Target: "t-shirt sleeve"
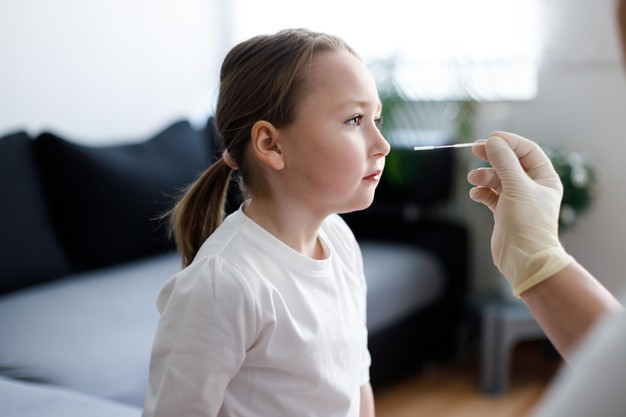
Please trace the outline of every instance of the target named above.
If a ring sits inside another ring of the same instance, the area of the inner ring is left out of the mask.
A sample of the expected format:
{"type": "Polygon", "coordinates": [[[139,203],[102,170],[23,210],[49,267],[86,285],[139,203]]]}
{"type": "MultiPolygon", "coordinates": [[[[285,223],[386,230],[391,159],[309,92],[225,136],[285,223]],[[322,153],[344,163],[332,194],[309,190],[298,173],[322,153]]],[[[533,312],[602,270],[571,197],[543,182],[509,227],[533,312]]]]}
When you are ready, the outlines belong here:
{"type": "Polygon", "coordinates": [[[242,365],[247,349],[253,342],[255,331],[254,301],[250,289],[238,273],[218,256],[193,264],[166,284],[159,297],[158,306],[162,314],[153,346],[150,370],[150,378],[143,417],[169,417],[177,415],[194,416],[216,416],[222,404],[227,385],[242,365]]]}

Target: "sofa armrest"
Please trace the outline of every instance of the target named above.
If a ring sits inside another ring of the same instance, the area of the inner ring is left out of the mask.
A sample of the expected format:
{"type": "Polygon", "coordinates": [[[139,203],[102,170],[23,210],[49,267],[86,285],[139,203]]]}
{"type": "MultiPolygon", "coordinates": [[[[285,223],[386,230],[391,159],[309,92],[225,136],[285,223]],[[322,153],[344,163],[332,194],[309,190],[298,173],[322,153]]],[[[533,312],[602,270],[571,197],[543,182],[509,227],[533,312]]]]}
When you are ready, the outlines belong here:
{"type": "Polygon", "coordinates": [[[131,406],[127,404],[123,404],[70,390],[54,386],[7,379],[0,377],[0,415],[18,417],[38,417],[42,416],[51,417],[141,417],[141,408],[131,406]]]}

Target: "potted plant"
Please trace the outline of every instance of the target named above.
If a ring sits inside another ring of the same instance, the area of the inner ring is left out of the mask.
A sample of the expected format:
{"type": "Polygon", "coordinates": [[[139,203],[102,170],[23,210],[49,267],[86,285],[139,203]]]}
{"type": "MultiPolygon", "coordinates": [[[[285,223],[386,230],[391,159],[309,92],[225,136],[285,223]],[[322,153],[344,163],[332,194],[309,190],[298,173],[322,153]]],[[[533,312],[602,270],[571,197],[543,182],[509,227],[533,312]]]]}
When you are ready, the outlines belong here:
{"type": "Polygon", "coordinates": [[[596,172],[585,157],[580,153],[568,150],[560,146],[548,145],[543,147],[547,155],[550,159],[563,184],[563,197],[560,210],[559,223],[560,230],[566,230],[574,225],[578,218],[592,207],[593,201],[597,193],[597,181],[596,172]]]}

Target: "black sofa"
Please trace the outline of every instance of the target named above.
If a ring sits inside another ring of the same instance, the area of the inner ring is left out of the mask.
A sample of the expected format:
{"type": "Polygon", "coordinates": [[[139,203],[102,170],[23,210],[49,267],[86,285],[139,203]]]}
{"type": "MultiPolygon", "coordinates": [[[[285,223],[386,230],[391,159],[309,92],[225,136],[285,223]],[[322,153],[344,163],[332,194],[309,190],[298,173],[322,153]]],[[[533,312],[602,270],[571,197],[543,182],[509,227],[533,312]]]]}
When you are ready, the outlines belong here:
{"type": "MultiPolygon", "coordinates": [[[[147,379],[150,349],[158,318],[154,300],[164,282],[181,268],[179,260],[159,218],[182,189],[217,156],[214,127],[210,121],[204,129],[195,129],[186,121],[176,122],[141,143],[98,147],[78,145],[49,132],[33,137],[22,131],[0,137],[0,339],[0,416],[139,416],[147,379]]],[[[369,210],[344,216],[361,242],[368,282],[368,314],[373,386],[380,387],[414,370],[426,360],[436,360],[451,350],[460,301],[467,281],[466,237],[464,227],[438,218],[433,207],[447,199],[450,191],[451,154],[434,154],[431,160],[421,161],[421,175],[440,179],[434,193],[413,184],[406,188],[381,184],[380,198],[369,210]],[[406,215],[406,207],[420,207],[421,216],[406,215]]],[[[230,201],[231,211],[238,202],[230,201]]]]}

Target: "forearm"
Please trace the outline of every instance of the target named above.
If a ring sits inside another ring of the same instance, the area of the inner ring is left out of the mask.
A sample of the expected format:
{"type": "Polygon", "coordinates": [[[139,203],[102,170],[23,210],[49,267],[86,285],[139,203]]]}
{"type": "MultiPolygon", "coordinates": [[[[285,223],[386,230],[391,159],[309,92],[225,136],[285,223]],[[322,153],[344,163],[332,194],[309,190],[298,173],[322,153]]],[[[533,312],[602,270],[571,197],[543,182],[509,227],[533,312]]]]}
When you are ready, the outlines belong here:
{"type": "Polygon", "coordinates": [[[361,386],[360,393],[361,391],[360,400],[360,417],[375,417],[374,398],[372,388],[370,383],[361,386]]]}
{"type": "Polygon", "coordinates": [[[543,281],[522,293],[521,297],[528,307],[548,337],[563,357],[568,360],[571,353],[581,339],[600,317],[610,312],[619,311],[622,307],[618,301],[586,270],[576,262],[558,272],[550,278],[543,281]]]}

